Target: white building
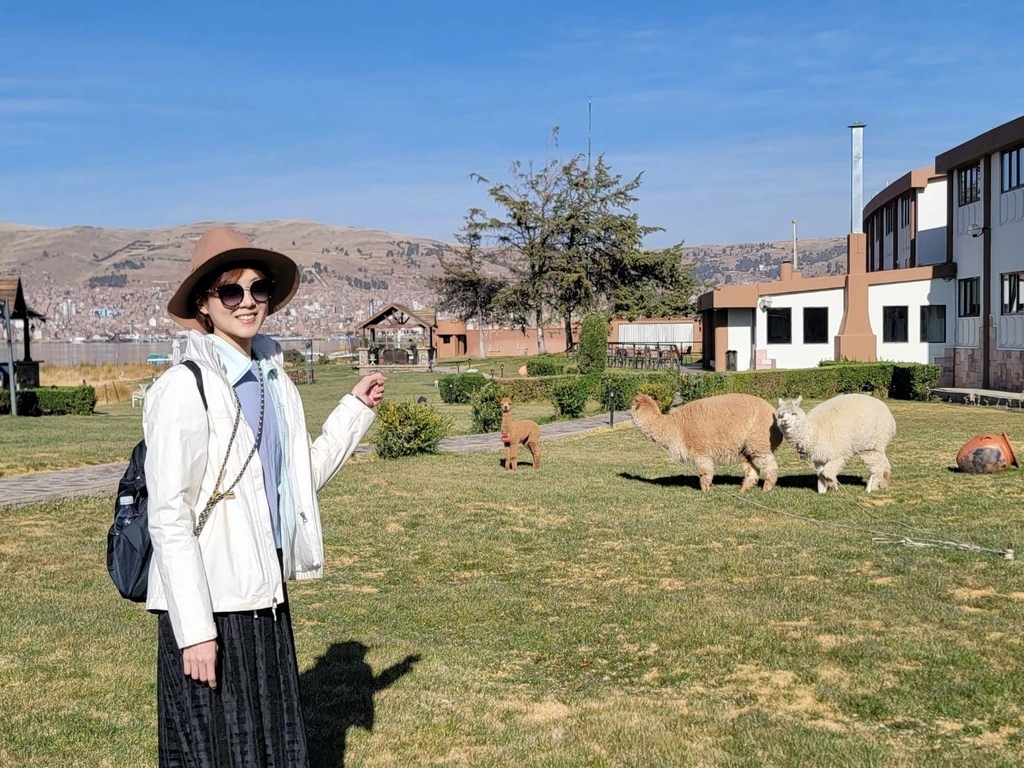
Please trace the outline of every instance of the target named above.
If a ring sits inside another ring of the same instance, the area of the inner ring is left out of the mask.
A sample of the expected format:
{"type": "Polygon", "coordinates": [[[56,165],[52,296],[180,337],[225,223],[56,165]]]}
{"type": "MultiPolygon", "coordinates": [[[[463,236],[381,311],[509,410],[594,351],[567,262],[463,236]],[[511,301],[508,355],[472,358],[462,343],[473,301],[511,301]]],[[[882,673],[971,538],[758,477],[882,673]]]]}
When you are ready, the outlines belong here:
{"type": "Polygon", "coordinates": [[[1016,392],[1024,390],[1024,196],[1024,117],[1020,117],[937,156],[934,167],[913,170],[875,196],[863,209],[864,232],[848,236],[847,274],[805,279],[788,264],[783,264],[778,282],[720,287],[701,296],[698,305],[703,321],[705,359],[715,370],[812,367],[822,360],[890,360],[939,364],[942,385],[992,388],[1016,392]]]}

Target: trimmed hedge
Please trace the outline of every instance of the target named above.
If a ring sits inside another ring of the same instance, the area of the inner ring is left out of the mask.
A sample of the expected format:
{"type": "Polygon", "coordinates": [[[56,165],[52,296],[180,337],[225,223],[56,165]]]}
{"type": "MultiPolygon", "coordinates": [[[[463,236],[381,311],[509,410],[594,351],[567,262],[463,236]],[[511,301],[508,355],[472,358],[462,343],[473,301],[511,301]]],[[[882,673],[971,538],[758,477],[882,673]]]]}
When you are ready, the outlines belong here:
{"type": "Polygon", "coordinates": [[[680,387],[680,395],[684,402],[722,393],[748,393],[771,401],[783,397],[793,397],[801,395],[809,399],[827,399],[841,393],[868,392],[880,397],[909,400],[927,400],[940,375],[939,366],[910,363],[877,362],[873,363],[842,363],[809,369],[745,371],[741,372],[696,374],[683,377],[680,387]]]}
{"type": "Polygon", "coordinates": [[[552,388],[565,381],[579,378],[579,375],[559,375],[561,376],[527,377],[496,379],[495,381],[506,388],[508,392],[519,402],[528,402],[542,400],[550,400],[552,393],[552,388]]]}
{"type": "Polygon", "coordinates": [[[608,323],[605,317],[601,315],[590,315],[584,319],[580,333],[579,342],[579,369],[585,373],[599,373],[605,370],[607,363],[607,351],[608,323]]]}
{"type": "Polygon", "coordinates": [[[564,361],[561,357],[554,355],[544,355],[529,359],[526,363],[527,372],[529,376],[556,376],[563,375],[564,361]]]}
{"type": "MultiPolygon", "coordinates": [[[[18,416],[81,415],[89,415],[93,413],[97,400],[95,388],[91,386],[79,386],[75,387],[56,387],[22,390],[16,392],[18,416]]],[[[10,414],[10,397],[8,389],[0,392],[0,415],[10,414]]]]}
{"type": "Polygon", "coordinates": [[[631,407],[631,403],[636,394],[641,393],[641,387],[645,385],[658,385],[669,388],[674,394],[679,386],[679,377],[674,370],[647,372],[624,371],[608,369],[600,379],[598,390],[594,394],[605,409],[625,410],[631,407]],[[614,386],[616,392],[614,402],[611,402],[610,390],[614,386]]]}
{"type": "Polygon", "coordinates": [[[447,404],[462,404],[469,403],[473,394],[487,385],[490,380],[481,373],[462,373],[441,376],[438,382],[439,395],[442,401],[447,404]]]}

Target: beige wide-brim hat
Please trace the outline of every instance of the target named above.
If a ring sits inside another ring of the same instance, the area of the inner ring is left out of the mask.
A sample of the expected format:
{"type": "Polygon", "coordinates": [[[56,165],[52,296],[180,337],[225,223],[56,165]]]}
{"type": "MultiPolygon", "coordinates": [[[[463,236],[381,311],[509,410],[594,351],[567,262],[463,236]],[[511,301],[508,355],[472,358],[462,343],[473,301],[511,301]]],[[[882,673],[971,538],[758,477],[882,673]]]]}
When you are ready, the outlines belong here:
{"type": "Polygon", "coordinates": [[[206,328],[194,317],[195,307],[190,299],[198,284],[213,273],[218,273],[238,263],[254,263],[262,265],[267,275],[275,281],[275,291],[269,302],[268,314],[279,311],[293,298],[300,284],[300,274],[296,263],[290,258],[277,252],[252,246],[244,236],[230,227],[221,227],[206,232],[196,244],[191,261],[191,271],[175,292],[168,304],[168,311],[173,320],[183,327],[206,333],[206,328]]]}

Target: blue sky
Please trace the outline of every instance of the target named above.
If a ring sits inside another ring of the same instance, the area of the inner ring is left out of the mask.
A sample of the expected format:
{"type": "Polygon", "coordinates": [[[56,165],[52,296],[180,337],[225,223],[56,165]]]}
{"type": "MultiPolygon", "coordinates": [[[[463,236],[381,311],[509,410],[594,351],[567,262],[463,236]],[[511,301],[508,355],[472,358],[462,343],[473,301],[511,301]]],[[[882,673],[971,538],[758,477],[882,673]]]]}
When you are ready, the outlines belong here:
{"type": "Polygon", "coordinates": [[[49,226],[151,227],[200,221],[299,218],[450,240],[469,206],[489,208],[485,188],[468,177],[473,172],[506,181],[510,162],[564,158],[587,150],[588,100],[593,104],[592,145],[624,177],[645,173],[637,209],[644,223],[666,228],[649,245],[720,243],[788,239],[796,217],[800,237],[838,236],[849,231],[849,122],[865,121],[865,200],[908,170],[934,162],[934,156],[1024,112],[1024,78],[1020,78],[1020,14],[1004,3],[894,2],[575,2],[264,2],[0,2],[0,221],[49,226]],[[559,125],[558,147],[549,144],[550,129],[559,125]]]}

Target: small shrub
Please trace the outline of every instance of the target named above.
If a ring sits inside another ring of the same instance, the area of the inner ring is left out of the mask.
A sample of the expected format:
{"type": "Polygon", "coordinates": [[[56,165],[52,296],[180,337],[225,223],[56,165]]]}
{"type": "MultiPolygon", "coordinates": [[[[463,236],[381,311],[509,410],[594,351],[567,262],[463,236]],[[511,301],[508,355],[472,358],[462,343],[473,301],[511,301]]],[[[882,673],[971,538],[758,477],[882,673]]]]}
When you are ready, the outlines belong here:
{"type": "Polygon", "coordinates": [[[284,351],[283,356],[284,362],[289,365],[305,365],[306,360],[301,350],[293,348],[291,348],[284,351]]]}
{"type": "Polygon", "coordinates": [[[576,418],[582,415],[586,408],[589,395],[589,390],[587,380],[577,376],[555,384],[552,388],[552,399],[560,416],[564,418],[576,418]]]}
{"type": "Polygon", "coordinates": [[[502,416],[499,399],[510,394],[509,388],[501,383],[492,382],[477,392],[471,397],[472,411],[472,422],[475,433],[488,433],[497,431],[500,427],[502,416]]]}
{"type": "Polygon", "coordinates": [[[442,401],[447,404],[462,404],[469,403],[473,394],[486,386],[489,380],[481,373],[447,374],[439,378],[439,395],[442,401]]]}
{"type": "Polygon", "coordinates": [[[563,372],[563,362],[558,356],[552,355],[544,355],[528,359],[526,363],[528,376],[548,376],[561,375],[563,372]]]}
{"type": "Polygon", "coordinates": [[[378,430],[375,438],[377,455],[385,459],[392,459],[422,453],[435,453],[439,442],[450,433],[452,426],[451,420],[438,414],[433,407],[411,401],[383,401],[377,406],[378,420],[378,430]]]}
{"type": "Polygon", "coordinates": [[[607,348],[608,326],[606,318],[600,315],[592,315],[584,318],[579,339],[579,367],[582,373],[600,372],[606,368],[607,360],[607,348]]]}

